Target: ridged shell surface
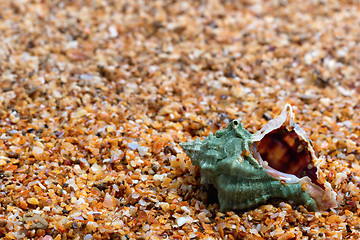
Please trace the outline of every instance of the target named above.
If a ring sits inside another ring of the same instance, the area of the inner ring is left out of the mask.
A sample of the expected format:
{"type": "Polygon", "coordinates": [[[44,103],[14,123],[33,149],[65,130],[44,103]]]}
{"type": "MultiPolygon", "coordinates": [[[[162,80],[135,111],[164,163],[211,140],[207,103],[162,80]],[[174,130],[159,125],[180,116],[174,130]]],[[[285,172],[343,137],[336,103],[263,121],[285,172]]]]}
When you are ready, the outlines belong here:
{"type": "Polygon", "coordinates": [[[215,186],[218,191],[218,196],[221,210],[234,209],[245,209],[252,208],[265,203],[271,198],[281,198],[293,201],[294,203],[303,205],[313,211],[318,209],[316,203],[305,190],[304,192],[300,183],[287,184],[267,174],[265,170],[250,153],[251,138],[251,134],[243,128],[238,120],[233,120],[226,129],[218,131],[215,136],[209,135],[204,141],[196,140],[193,142],[184,143],[180,144],[183,149],[192,160],[192,163],[200,168],[202,184],[211,184],[215,186]]]}

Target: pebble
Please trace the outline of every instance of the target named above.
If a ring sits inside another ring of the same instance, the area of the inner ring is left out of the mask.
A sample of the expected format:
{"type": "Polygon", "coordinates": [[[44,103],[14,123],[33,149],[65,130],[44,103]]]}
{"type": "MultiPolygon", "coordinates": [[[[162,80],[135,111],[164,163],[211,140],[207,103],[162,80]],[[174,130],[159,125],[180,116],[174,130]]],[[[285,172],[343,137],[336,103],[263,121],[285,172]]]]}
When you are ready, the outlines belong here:
{"type": "Polygon", "coordinates": [[[0,159],[0,166],[5,166],[7,163],[4,159],[0,159]]]}
{"type": "Polygon", "coordinates": [[[145,147],[141,146],[137,148],[140,155],[140,156],[144,156],[147,152],[148,154],[149,147],[145,147]]]}
{"type": "Polygon", "coordinates": [[[28,203],[34,205],[38,205],[39,203],[39,201],[35,198],[28,198],[27,201],[28,203]]]}
{"type": "Polygon", "coordinates": [[[136,150],[139,146],[139,144],[135,142],[130,142],[132,143],[128,143],[127,147],[131,149],[132,150],[136,150]]]}
{"type": "Polygon", "coordinates": [[[31,229],[46,229],[48,226],[48,222],[42,217],[40,215],[29,212],[23,216],[23,221],[26,222],[31,222],[30,230],[31,229]]]}
{"type": "Polygon", "coordinates": [[[107,208],[111,208],[114,207],[114,198],[110,195],[107,193],[106,193],[103,204],[103,206],[107,208]]]}
{"type": "Polygon", "coordinates": [[[176,221],[177,225],[180,227],[187,223],[189,224],[193,222],[193,219],[189,216],[185,216],[183,217],[179,217],[176,221]]]}
{"type": "Polygon", "coordinates": [[[2,228],[6,226],[7,224],[7,220],[3,219],[0,219],[0,228],[2,228]]]}
{"type": "Polygon", "coordinates": [[[93,238],[94,237],[90,234],[86,234],[88,235],[85,235],[84,240],[89,240],[93,238]]]}
{"type": "Polygon", "coordinates": [[[42,240],[53,240],[53,237],[49,235],[47,235],[43,237],[42,240]]]}

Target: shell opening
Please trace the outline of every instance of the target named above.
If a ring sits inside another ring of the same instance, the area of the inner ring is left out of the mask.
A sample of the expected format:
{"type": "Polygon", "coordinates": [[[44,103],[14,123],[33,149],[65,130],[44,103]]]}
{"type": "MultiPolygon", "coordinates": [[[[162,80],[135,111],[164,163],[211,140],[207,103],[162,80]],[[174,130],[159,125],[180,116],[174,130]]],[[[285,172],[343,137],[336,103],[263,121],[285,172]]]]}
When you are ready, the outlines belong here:
{"type": "Polygon", "coordinates": [[[298,135],[294,130],[288,131],[285,126],[279,128],[272,131],[265,135],[261,140],[256,143],[257,147],[257,150],[261,157],[261,161],[259,161],[268,171],[272,175],[276,174],[276,177],[294,175],[297,180],[306,176],[310,178],[312,182],[323,188],[323,186],[318,183],[316,174],[317,168],[313,166],[312,160],[312,156],[305,141],[300,139],[298,135]]]}
{"type": "Polygon", "coordinates": [[[290,105],[287,103],[279,116],[271,120],[266,124],[257,132],[253,134],[251,138],[253,142],[250,148],[252,154],[265,169],[268,174],[287,183],[300,183],[304,185],[304,189],[317,203],[319,210],[325,210],[337,206],[336,198],[336,194],[329,183],[322,177],[323,173],[318,167],[320,166],[322,159],[317,158],[313,149],[310,141],[306,136],[305,132],[294,122],[295,116],[290,105]]]}

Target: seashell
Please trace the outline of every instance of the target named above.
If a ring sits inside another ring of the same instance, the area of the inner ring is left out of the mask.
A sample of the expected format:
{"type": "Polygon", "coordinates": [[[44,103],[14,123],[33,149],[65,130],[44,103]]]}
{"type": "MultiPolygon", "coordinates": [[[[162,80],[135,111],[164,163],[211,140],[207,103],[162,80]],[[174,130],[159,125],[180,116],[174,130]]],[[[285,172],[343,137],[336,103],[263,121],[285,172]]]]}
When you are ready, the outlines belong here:
{"type": "Polygon", "coordinates": [[[194,165],[200,167],[201,183],[214,185],[217,190],[221,211],[231,209],[248,209],[264,204],[271,199],[283,199],[298,205],[303,205],[310,211],[326,210],[337,206],[336,195],[330,184],[326,181],[320,166],[324,163],[324,159],[317,157],[310,141],[303,130],[294,121],[295,117],[291,105],[286,104],[280,115],[270,121],[260,130],[253,135],[243,128],[239,120],[233,120],[226,129],[217,131],[214,136],[210,134],[206,139],[179,144],[191,159],[194,165]]]}

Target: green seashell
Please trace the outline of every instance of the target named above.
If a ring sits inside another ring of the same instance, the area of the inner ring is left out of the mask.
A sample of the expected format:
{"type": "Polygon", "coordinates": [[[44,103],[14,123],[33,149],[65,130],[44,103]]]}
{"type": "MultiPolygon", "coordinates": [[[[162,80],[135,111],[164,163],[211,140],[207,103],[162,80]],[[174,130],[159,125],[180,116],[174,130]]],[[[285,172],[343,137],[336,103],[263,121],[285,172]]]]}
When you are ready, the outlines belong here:
{"type": "Polygon", "coordinates": [[[319,182],[321,171],[317,166],[323,161],[316,157],[310,141],[306,138],[305,134],[295,122],[291,106],[287,104],[281,114],[263,127],[259,132],[252,134],[243,128],[239,120],[233,120],[226,129],[217,131],[214,137],[211,133],[204,141],[196,140],[192,142],[182,143],[180,145],[191,159],[194,165],[200,167],[201,183],[214,185],[218,191],[218,195],[221,211],[233,209],[245,209],[252,208],[265,203],[270,199],[277,198],[288,200],[294,203],[303,205],[311,211],[323,210],[337,206],[335,193],[328,182],[319,182]]]}

